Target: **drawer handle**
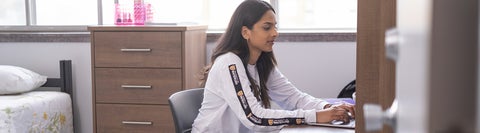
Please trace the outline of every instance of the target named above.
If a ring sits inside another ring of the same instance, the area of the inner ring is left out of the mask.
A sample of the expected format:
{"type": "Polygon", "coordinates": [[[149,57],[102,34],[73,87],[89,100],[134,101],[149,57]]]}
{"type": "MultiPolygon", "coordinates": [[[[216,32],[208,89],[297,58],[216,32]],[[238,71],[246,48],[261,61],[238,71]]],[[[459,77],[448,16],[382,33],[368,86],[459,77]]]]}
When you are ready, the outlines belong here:
{"type": "Polygon", "coordinates": [[[147,89],[151,89],[152,87],[153,86],[149,86],[137,85],[121,85],[122,88],[132,88],[147,89]]]}
{"type": "Polygon", "coordinates": [[[150,49],[119,49],[123,52],[149,52],[152,50],[150,49]]]}
{"type": "Polygon", "coordinates": [[[122,121],[122,124],[135,125],[152,125],[152,122],[145,122],[131,121],[122,121]]]}

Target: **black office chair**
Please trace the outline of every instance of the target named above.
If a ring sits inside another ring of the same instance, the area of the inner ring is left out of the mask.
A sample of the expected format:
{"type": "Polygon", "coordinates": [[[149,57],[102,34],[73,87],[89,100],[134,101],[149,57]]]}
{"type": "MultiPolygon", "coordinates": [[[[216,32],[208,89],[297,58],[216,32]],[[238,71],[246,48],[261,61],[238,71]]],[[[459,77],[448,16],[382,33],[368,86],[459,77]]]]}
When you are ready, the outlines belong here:
{"type": "Polygon", "coordinates": [[[337,98],[353,98],[352,95],[352,94],[356,92],[356,81],[354,78],[354,80],[347,84],[341,91],[338,95],[337,98]]]}
{"type": "Polygon", "coordinates": [[[203,100],[203,95],[204,89],[202,88],[196,88],[194,89],[189,89],[177,92],[173,94],[169,97],[169,102],[174,121],[176,133],[187,133],[191,132],[192,125],[199,112],[200,107],[203,100]]]}

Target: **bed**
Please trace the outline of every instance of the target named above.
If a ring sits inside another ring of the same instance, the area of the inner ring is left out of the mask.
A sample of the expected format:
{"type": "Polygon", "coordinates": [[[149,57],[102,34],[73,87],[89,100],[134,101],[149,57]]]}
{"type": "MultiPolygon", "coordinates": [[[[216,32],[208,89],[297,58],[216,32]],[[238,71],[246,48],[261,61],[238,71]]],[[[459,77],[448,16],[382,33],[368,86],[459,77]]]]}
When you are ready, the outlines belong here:
{"type": "Polygon", "coordinates": [[[72,68],[70,60],[62,60],[60,63],[60,78],[46,78],[41,87],[59,87],[61,91],[30,91],[17,94],[6,94],[0,95],[0,133],[70,133],[74,132],[73,125],[73,119],[72,98],[73,94],[72,75],[72,68]]]}

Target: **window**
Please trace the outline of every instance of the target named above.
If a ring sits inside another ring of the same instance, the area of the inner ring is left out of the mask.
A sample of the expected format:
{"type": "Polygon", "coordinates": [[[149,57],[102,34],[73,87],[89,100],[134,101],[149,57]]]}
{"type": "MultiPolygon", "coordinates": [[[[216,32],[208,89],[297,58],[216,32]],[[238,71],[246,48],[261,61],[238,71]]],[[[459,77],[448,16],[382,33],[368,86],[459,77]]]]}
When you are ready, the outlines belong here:
{"type": "Polygon", "coordinates": [[[25,5],[25,1],[23,0],[2,0],[2,1],[0,5],[0,25],[26,25],[26,20],[25,5]]]}
{"type": "Polygon", "coordinates": [[[224,30],[227,26],[233,13],[236,8],[243,0],[209,0],[208,4],[208,8],[205,9],[208,10],[208,16],[206,20],[207,21],[209,25],[209,29],[215,30],[224,30]]]}
{"type": "MultiPolygon", "coordinates": [[[[188,0],[190,1],[180,0],[173,1],[171,0],[144,0],[145,7],[149,9],[146,10],[151,10],[152,15],[152,22],[157,23],[174,23],[183,22],[198,23],[202,22],[203,18],[206,16],[203,10],[206,4],[201,0],[188,0]]],[[[114,24],[114,8],[113,10],[114,4],[113,0],[107,3],[104,0],[103,5],[105,7],[110,7],[108,8],[104,8],[104,18],[109,18],[104,20],[104,24],[114,24]]],[[[133,0],[127,1],[123,0],[119,0],[119,4],[133,5],[133,0]]]]}
{"type": "Polygon", "coordinates": [[[35,0],[36,16],[36,25],[93,25],[98,23],[97,18],[97,0],[35,0]]]}
{"type": "MultiPolygon", "coordinates": [[[[144,0],[145,5],[150,5],[150,8],[153,14],[153,23],[187,23],[208,24],[210,29],[224,29],[227,25],[234,10],[243,0],[189,0],[185,1],[159,0],[144,0]]],[[[103,0],[103,24],[114,24],[114,1],[103,0]]],[[[120,3],[124,1],[119,0],[120,3]]]]}
{"type": "Polygon", "coordinates": [[[327,29],[329,30],[334,29],[338,29],[355,30],[357,22],[357,0],[278,0],[278,4],[279,6],[278,10],[279,26],[282,29],[320,29],[318,30],[327,29]]]}
{"type": "MultiPolygon", "coordinates": [[[[115,1],[124,2],[126,1],[133,2],[133,0],[37,0],[2,0],[0,3],[0,25],[29,25],[26,18],[30,19],[31,25],[59,26],[72,25],[94,25],[99,24],[110,25],[114,25],[115,5],[115,1]],[[25,5],[30,5],[30,14],[26,13],[25,5]],[[97,21],[100,16],[102,21],[97,21]],[[96,4],[100,2],[101,6],[96,4]]],[[[356,30],[357,4],[357,0],[267,0],[273,5],[277,12],[279,30],[334,30],[338,29],[345,30],[356,30]]],[[[234,10],[243,0],[178,0],[174,1],[168,0],[144,0],[144,3],[149,4],[152,14],[152,23],[190,23],[205,24],[209,25],[209,30],[224,30],[226,27],[234,10]]]]}

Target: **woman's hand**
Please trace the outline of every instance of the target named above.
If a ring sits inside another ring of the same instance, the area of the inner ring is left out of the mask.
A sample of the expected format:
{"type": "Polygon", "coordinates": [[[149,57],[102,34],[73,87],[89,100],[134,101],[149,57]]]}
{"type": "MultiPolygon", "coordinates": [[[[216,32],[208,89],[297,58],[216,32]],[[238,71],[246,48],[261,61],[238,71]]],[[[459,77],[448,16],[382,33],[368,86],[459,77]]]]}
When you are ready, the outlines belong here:
{"type": "Polygon", "coordinates": [[[331,108],[334,107],[342,108],[343,109],[347,110],[351,118],[354,119],[355,117],[355,109],[353,104],[347,103],[342,103],[340,104],[332,105],[331,108]]]}
{"type": "Polygon", "coordinates": [[[317,123],[323,123],[330,122],[334,120],[340,120],[348,123],[350,120],[350,119],[355,117],[355,110],[353,104],[343,103],[341,104],[333,105],[323,110],[316,112],[316,117],[317,123]]]}

